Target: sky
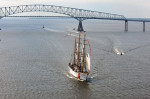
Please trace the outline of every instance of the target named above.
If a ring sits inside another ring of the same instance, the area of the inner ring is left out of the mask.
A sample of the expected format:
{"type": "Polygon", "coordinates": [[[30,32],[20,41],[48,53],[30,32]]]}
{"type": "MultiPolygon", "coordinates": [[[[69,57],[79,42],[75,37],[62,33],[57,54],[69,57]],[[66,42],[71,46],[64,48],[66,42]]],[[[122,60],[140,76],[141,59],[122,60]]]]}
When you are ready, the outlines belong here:
{"type": "Polygon", "coordinates": [[[85,9],[90,10],[96,11],[109,13],[123,15],[126,17],[131,18],[150,18],[150,12],[149,14],[150,6],[150,0],[0,0],[0,7],[16,6],[19,5],[37,4],[42,4],[53,5],[69,7],[85,9]]]}

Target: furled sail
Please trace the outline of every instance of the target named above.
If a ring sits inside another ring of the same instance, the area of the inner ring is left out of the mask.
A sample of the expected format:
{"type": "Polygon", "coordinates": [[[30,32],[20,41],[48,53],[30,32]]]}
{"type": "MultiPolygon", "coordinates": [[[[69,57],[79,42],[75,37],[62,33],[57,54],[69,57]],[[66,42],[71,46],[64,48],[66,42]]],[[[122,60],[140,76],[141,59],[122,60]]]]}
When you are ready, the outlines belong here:
{"type": "Polygon", "coordinates": [[[89,73],[91,70],[91,69],[90,57],[89,53],[87,53],[86,58],[86,68],[89,73]]]}

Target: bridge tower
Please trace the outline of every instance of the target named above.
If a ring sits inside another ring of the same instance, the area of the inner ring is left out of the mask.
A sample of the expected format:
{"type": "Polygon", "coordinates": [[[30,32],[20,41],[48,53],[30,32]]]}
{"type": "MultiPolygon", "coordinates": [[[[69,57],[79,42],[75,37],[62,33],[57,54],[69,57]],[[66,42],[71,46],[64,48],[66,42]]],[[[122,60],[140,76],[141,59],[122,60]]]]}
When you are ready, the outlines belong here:
{"type": "Polygon", "coordinates": [[[78,29],[77,30],[81,32],[85,30],[83,28],[82,21],[80,19],[79,22],[78,29]]]}
{"type": "Polygon", "coordinates": [[[143,20],[143,32],[145,32],[145,22],[143,20]]]}
{"type": "Polygon", "coordinates": [[[129,31],[128,30],[128,22],[129,21],[125,20],[125,32],[129,31]]]}

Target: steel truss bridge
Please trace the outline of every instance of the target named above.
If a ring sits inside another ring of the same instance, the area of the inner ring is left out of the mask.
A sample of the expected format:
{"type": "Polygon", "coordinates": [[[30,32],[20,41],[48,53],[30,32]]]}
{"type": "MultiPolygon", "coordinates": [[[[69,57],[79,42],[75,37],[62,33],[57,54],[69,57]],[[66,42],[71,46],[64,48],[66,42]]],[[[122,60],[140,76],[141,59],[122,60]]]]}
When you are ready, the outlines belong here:
{"type": "Polygon", "coordinates": [[[69,16],[69,17],[77,19],[79,22],[78,30],[80,31],[84,31],[82,25],[82,21],[88,19],[98,19],[115,20],[120,20],[125,21],[125,31],[128,31],[128,21],[134,21],[143,22],[143,31],[145,31],[145,22],[150,22],[150,20],[143,20],[139,19],[135,20],[136,19],[130,19],[126,18],[122,15],[107,13],[95,11],[81,9],[68,7],[59,6],[51,5],[47,5],[36,4],[32,5],[22,5],[16,6],[4,7],[0,8],[0,18],[7,17],[11,15],[20,13],[29,12],[50,12],[57,13],[69,16]]]}

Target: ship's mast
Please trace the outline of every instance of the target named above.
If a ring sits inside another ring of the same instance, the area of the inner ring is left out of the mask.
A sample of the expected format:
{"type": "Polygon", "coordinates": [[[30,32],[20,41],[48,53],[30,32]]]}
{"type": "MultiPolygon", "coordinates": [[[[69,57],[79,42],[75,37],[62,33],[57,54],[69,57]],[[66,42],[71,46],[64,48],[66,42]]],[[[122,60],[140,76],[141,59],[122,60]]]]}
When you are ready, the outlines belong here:
{"type": "Polygon", "coordinates": [[[87,35],[83,34],[84,35],[84,39],[83,43],[84,41],[83,52],[83,58],[82,65],[83,63],[82,68],[82,73],[84,68],[86,69],[85,62],[86,64],[85,53],[85,40],[86,42],[85,38],[86,36],[87,35]]]}
{"type": "MultiPolygon", "coordinates": [[[[85,67],[85,36],[87,36],[83,33],[80,32],[84,32],[84,30],[82,24],[82,20],[79,20],[78,30],[79,32],[78,45],[78,50],[77,54],[78,58],[77,56],[77,62],[78,68],[80,72],[83,72],[83,70],[85,67]],[[81,53],[80,49],[81,45],[80,47],[81,41],[81,34],[84,35],[83,48],[82,46],[83,52],[81,53]],[[81,59],[81,57],[82,57],[82,58],[81,59]]],[[[76,47],[77,47],[77,46],[76,45],[76,47]]]]}
{"type": "Polygon", "coordinates": [[[76,59],[75,54],[76,56],[76,36],[75,38],[75,42],[74,53],[74,64],[77,65],[76,63],[76,59]]]}
{"type": "Polygon", "coordinates": [[[83,72],[85,67],[86,70],[85,61],[86,63],[85,54],[85,39],[86,35],[83,33],[80,32],[84,32],[84,30],[82,24],[82,20],[79,20],[78,30],[79,32],[79,45],[78,58],[78,66],[80,66],[80,71],[83,72]],[[80,38],[81,40],[80,35],[82,34],[83,35],[83,39],[84,41],[82,43],[82,47],[83,51],[81,54],[80,49],[80,43],[81,45],[80,38]],[[81,57],[82,57],[82,58],[81,59],[81,57]]]}
{"type": "Polygon", "coordinates": [[[80,32],[79,32],[78,45],[78,65],[79,69],[81,69],[80,65],[81,67],[80,63],[81,64],[80,58],[81,60],[80,55],[80,32]]]}

